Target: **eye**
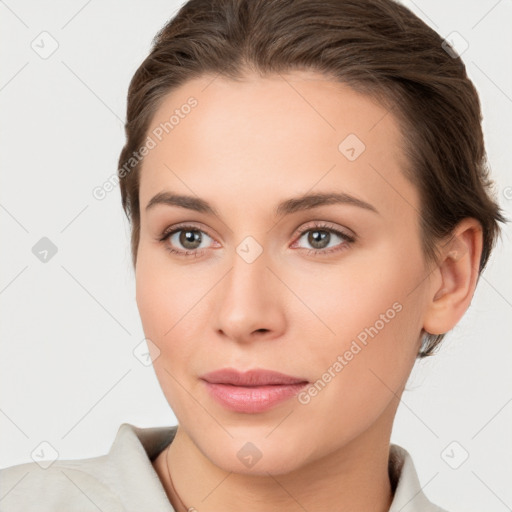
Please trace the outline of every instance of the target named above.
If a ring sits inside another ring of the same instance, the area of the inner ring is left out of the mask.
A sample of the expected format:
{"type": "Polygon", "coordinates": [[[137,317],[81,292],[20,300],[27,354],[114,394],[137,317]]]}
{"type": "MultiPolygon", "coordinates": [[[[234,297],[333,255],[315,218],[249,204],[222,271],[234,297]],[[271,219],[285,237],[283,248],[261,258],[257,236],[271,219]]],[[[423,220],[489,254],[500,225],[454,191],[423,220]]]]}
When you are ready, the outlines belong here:
{"type": "Polygon", "coordinates": [[[185,256],[198,256],[202,254],[203,250],[209,246],[208,239],[214,240],[204,231],[195,226],[187,225],[182,225],[178,226],[174,226],[164,231],[158,239],[161,242],[165,242],[165,247],[170,253],[185,256]]]}
{"type": "MultiPolygon", "coordinates": [[[[326,223],[321,222],[317,222],[299,230],[299,238],[289,247],[308,251],[308,255],[313,254],[325,255],[344,250],[356,241],[356,237],[340,230],[326,223]],[[303,239],[312,247],[312,249],[298,246],[298,242],[303,239]],[[342,240],[336,244],[336,239],[342,240]]],[[[209,248],[208,238],[218,244],[210,235],[196,226],[190,225],[178,225],[166,229],[157,239],[164,244],[166,250],[170,253],[180,256],[189,257],[193,256],[198,257],[202,255],[205,249],[209,248]]]]}
{"type": "Polygon", "coordinates": [[[321,254],[323,255],[347,249],[357,239],[353,236],[348,234],[325,223],[320,222],[313,225],[307,226],[299,230],[300,235],[298,239],[291,247],[295,248],[300,240],[304,239],[306,243],[310,245],[312,249],[305,247],[298,248],[308,250],[308,254],[321,254]],[[336,239],[341,239],[341,242],[336,243],[336,239]]]}

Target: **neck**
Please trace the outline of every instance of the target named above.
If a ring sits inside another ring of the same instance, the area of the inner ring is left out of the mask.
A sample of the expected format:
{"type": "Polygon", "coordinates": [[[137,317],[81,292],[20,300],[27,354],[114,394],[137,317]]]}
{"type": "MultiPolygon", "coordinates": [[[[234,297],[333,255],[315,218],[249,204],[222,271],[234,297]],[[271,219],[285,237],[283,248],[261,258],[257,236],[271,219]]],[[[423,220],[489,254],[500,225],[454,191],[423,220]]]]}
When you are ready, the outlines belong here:
{"type": "Polygon", "coordinates": [[[258,511],[275,512],[283,510],[313,510],[317,512],[359,510],[371,510],[377,512],[387,512],[391,504],[393,493],[388,473],[389,445],[391,426],[390,421],[387,430],[376,424],[360,436],[340,449],[286,474],[272,475],[251,475],[227,472],[213,464],[198,449],[183,429],[179,427],[173,442],[159,456],[153,463],[173,506],[177,512],[189,509],[204,512],[258,511]],[[171,474],[172,482],[168,479],[171,474]]]}

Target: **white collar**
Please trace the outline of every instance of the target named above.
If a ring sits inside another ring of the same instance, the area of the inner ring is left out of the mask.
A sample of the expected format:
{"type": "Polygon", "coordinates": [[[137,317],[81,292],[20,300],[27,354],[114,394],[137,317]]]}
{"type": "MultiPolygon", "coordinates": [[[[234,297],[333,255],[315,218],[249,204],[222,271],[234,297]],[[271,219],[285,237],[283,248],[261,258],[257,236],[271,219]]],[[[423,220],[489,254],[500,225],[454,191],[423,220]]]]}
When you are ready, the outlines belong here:
{"type": "MultiPolygon", "coordinates": [[[[123,477],[129,481],[124,489],[133,489],[133,497],[127,498],[127,502],[130,506],[129,510],[148,509],[148,492],[153,493],[150,509],[168,512],[175,512],[168,500],[160,480],[152,465],[152,461],[172,440],[176,432],[177,426],[141,428],[128,423],[123,423],[119,428],[114,442],[108,455],[110,467],[119,467],[124,472],[123,477]],[[136,502],[143,494],[138,490],[141,486],[144,490],[144,501],[136,502]],[[129,473],[131,464],[135,468],[133,473],[129,473]]],[[[423,492],[410,454],[402,447],[392,443],[390,447],[390,477],[396,481],[394,497],[389,512],[447,512],[430,502],[423,492]]]]}

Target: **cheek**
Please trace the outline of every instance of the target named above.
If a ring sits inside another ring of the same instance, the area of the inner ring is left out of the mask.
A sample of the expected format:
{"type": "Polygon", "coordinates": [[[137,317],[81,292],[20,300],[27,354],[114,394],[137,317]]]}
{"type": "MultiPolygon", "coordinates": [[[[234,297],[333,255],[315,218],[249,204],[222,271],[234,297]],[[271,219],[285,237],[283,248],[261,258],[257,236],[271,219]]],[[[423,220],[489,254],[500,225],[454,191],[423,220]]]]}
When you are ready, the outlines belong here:
{"type": "Polygon", "coordinates": [[[140,250],[136,270],[136,299],[145,337],[152,341],[148,345],[155,373],[168,404],[176,415],[181,418],[189,414],[188,409],[194,405],[180,385],[186,384],[186,369],[190,367],[190,363],[194,350],[192,339],[197,339],[197,336],[190,336],[190,317],[193,311],[188,312],[193,304],[193,298],[187,298],[187,287],[182,283],[183,275],[175,271],[170,274],[170,266],[158,262],[158,257],[150,258],[140,250]]]}
{"type": "Polygon", "coordinates": [[[177,321],[177,315],[183,316],[184,305],[188,303],[187,295],[193,294],[193,286],[185,286],[184,272],[180,272],[180,267],[169,263],[168,256],[163,248],[151,247],[149,243],[140,243],[135,277],[136,283],[136,299],[142,322],[145,329],[157,337],[163,339],[164,335],[170,330],[177,321]]]}
{"type": "Polygon", "coordinates": [[[331,346],[333,350],[347,349],[353,339],[358,339],[362,345],[372,339],[382,339],[381,347],[389,337],[396,338],[397,344],[401,339],[413,340],[409,335],[414,333],[419,321],[418,309],[421,305],[418,293],[411,293],[423,279],[421,259],[415,255],[405,251],[398,253],[390,242],[368,251],[361,251],[349,257],[338,266],[325,268],[313,275],[309,272],[299,272],[289,276],[289,280],[294,283],[294,290],[298,296],[302,298],[314,315],[303,316],[297,316],[298,321],[315,327],[316,335],[305,336],[304,341],[311,343],[310,349],[318,348],[317,341],[320,334],[324,342],[323,346],[331,346]],[[404,326],[410,324],[410,328],[404,332],[404,326]]]}
{"type": "Polygon", "coordinates": [[[201,340],[201,333],[205,332],[202,326],[200,315],[202,299],[210,286],[202,285],[202,277],[192,278],[190,270],[186,270],[178,265],[169,263],[163,250],[142,249],[139,255],[136,272],[136,301],[145,335],[159,348],[159,357],[152,362],[157,375],[167,378],[162,373],[164,368],[177,377],[179,373],[183,374],[186,368],[190,368],[189,363],[193,354],[201,340]]]}
{"type": "Polygon", "coordinates": [[[146,337],[153,341],[161,351],[161,355],[165,355],[171,344],[165,342],[172,337],[183,303],[183,297],[178,291],[180,287],[179,278],[167,275],[170,267],[159,262],[158,258],[151,258],[147,251],[140,250],[136,270],[136,301],[144,331],[146,337]]]}
{"type": "MultiPolygon", "coordinates": [[[[303,338],[310,366],[315,372],[315,389],[311,389],[311,396],[304,396],[304,402],[314,403],[329,416],[329,408],[334,404],[350,412],[351,418],[355,423],[368,421],[383,410],[405,382],[414,363],[419,346],[419,336],[421,329],[422,307],[420,287],[410,293],[422,279],[421,259],[410,257],[397,258],[397,254],[390,248],[389,252],[379,251],[379,261],[363,260],[340,271],[331,273],[330,279],[316,281],[319,287],[309,288],[306,302],[321,320],[325,327],[315,321],[317,329],[321,328],[324,335],[315,337],[312,331],[303,338]]],[[[341,423],[345,420],[340,416],[336,416],[341,423]]],[[[335,420],[331,428],[337,428],[335,420]]],[[[300,292],[306,294],[305,288],[300,292]]]]}
{"type": "MultiPolygon", "coordinates": [[[[304,418],[304,422],[313,417],[322,422],[322,435],[320,439],[313,431],[304,442],[304,451],[325,455],[332,451],[334,445],[340,448],[376,423],[382,417],[391,424],[398,402],[397,400],[414,364],[418,346],[415,341],[417,309],[409,302],[394,303],[396,309],[387,301],[380,302],[376,300],[371,303],[371,309],[365,309],[352,316],[338,315],[338,323],[334,326],[338,336],[333,341],[324,343],[321,350],[310,349],[308,353],[311,367],[316,371],[311,384],[299,398],[299,411],[295,418],[304,418]],[[379,318],[380,311],[387,313],[388,322],[379,318]]],[[[302,435],[299,426],[298,436],[302,435]]]]}

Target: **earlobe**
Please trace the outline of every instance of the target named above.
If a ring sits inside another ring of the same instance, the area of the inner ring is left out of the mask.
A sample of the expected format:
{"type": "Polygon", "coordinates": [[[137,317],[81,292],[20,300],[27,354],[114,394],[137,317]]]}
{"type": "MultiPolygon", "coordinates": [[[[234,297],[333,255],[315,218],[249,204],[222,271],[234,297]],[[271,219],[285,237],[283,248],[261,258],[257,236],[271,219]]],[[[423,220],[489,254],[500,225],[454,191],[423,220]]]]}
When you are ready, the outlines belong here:
{"type": "Polygon", "coordinates": [[[431,287],[428,292],[423,329],[431,334],[443,334],[452,329],[459,321],[471,303],[479,276],[479,267],[483,244],[482,227],[476,219],[466,218],[457,225],[452,234],[440,246],[440,261],[430,280],[431,287]]]}

